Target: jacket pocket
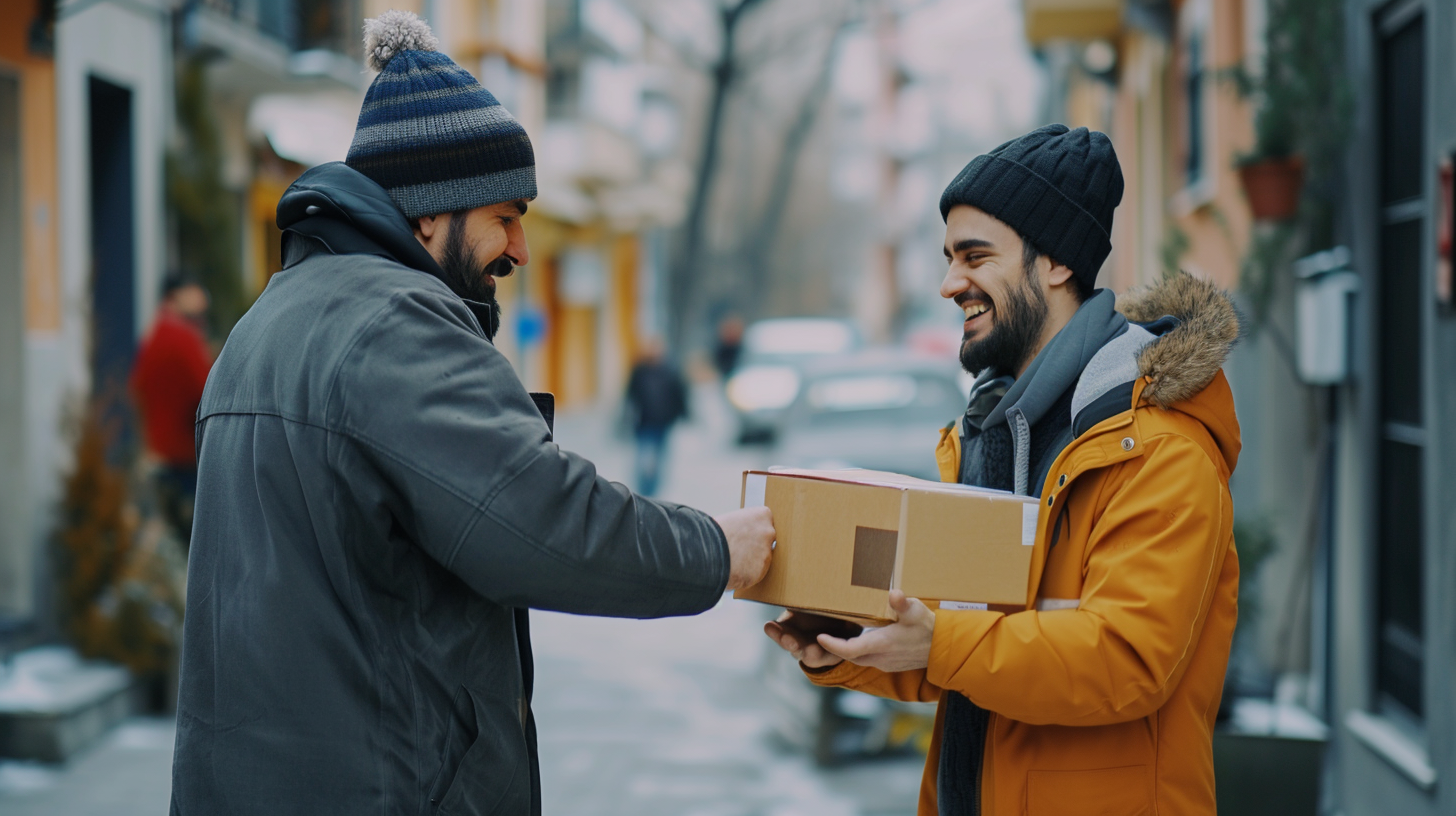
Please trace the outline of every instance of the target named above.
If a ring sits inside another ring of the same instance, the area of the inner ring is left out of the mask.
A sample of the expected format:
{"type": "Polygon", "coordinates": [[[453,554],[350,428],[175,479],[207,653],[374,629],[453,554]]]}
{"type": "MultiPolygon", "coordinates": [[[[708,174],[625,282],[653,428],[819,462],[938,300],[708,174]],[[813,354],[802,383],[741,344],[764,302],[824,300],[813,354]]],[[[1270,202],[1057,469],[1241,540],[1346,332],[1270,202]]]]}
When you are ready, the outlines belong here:
{"type": "Polygon", "coordinates": [[[1027,816],[1150,816],[1153,812],[1153,793],[1147,765],[1138,765],[1104,769],[1068,771],[1032,771],[1028,772],[1027,816]]]}
{"type": "Polygon", "coordinates": [[[528,813],[531,805],[528,750],[518,715],[513,707],[497,701],[484,700],[463,686],[457,694],[457,706],[473,712],[476,733],[461,755],[459,747],[466,741],[453,728],[447,740],[444,761],[431,791],[430,801],[437,804],[436,813],[451,816],[490,816],[494,814],[528,813]]]}

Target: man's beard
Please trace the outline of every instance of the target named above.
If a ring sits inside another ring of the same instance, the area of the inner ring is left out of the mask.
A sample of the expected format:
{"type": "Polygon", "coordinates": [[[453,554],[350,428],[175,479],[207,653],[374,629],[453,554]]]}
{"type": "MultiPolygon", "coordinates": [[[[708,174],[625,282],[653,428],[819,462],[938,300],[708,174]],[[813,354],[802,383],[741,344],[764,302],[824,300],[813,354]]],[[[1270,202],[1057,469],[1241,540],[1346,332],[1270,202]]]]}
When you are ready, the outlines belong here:
{"type": "Polygon", "coordinates": [[[482,266],[476,259],[473,244],[467,245],[464,233],[464,214],[456,214],[449,225],[439,264],[448,287],[462,299],[479,303],[486,307],[489,318],[482,327],[489,339],[493,340],[500,326],[501,308],[496,298],[495,278],[510,275],[514,268],[513,260],[505,254],[482,266]]]}
{"type": "Polygon", "coordinates": [[[1020,285],[1011,288],[1000,303],[994,303],[993,325],[985,338],[977,341],[965,336],[960,352],[960,361],[967,372],[977,374],[987,368],[992,368],[1001,373],[1015,376],[1025,363],[1041,337],[1048,314],[1048,304],[1040,288],[1036,285],[1035,260],[1024,261],[1023,278],[1020,285]]]}

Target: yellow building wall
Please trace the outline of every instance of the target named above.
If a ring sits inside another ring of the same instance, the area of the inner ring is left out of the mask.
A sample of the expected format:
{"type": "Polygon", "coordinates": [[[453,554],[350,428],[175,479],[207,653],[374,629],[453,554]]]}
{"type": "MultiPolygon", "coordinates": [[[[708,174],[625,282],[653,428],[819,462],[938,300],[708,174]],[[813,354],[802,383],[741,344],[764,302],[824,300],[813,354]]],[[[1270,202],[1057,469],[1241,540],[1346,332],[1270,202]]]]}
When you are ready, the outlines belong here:
{"type": "MultiPolygon", "coordinates": [[[[20,95],[20,144],[22,171],[22,266],[25,278],[25,310],[26,330],[33,332],[58,332],[61,327],[61,294],[57,216],[58,196],[57,147],[58,142],[55,97],[55,73],[53,60],[32,56],[27,46],[28,25],[0,25],[0,69],[18,75],[20,95]]],[[[11,17],[29,19],[18,12],[11,17]]]]}
{"type": "MultiPolygon", "coordinates": [[[[1182,268],[1211,279],[1224,288],[1236,288],[1251,226],[1251,218],[1235,166],[1237,157],[1248,150],[1253,142],[1251,106],[1239,96],[1231,83],[1217,79],[1219,72],[1242,63],[1244,54],[1242,3],[1211,2],[1206,35],[1211,53],[1203,93],[1212,99],[1206,109],[1213,119],[1205,129],[1207,148],[1211,153],[1211,196],[1192,202],[1184,202],[1173,192],[1174,223],[1187,235],[1189,248],[1181,257],[1182,268]]],[[[1182,80],[1167,82],[1169,92],[1181,94],[1182,80]]],[[[1168,105],[1168,112],[1181,117],[1182,105],[1168,105]]],[[[1169,60],[1169,70],[1180,71],[1178,59],[1169,60]]]]}
{"type": "MultiPolygon", "coordinates": [[[[1138,30],[1126,29],[1118,39],[1119,63],[1116,84],[1109,84],[1072,68],[1066,102],[1067,124],[1105,130],[1111,137],[1124,174],[1125,195],[1114,217],[1113,252],[1099,277],[1099,285],[1121,292],[1159,279],[1172,255],[1178,267],[1213,280],[1225,288],[1235,288],[1251,228],[1251,220],[1235,167],[1236,158],[1252,144],[1251,106],[1219,74],[1244,60],[1244,26],[1241,3],[1209,2],[1202,32],[1209,54],[1204,66],[1204,182],[1194,189],[1186,184],[1187,114],[1183,27],[1171,42],[1138,30]]],[[[1195,4],[1180,3],[1179,14],[1191,14],[1195,4]]]]}

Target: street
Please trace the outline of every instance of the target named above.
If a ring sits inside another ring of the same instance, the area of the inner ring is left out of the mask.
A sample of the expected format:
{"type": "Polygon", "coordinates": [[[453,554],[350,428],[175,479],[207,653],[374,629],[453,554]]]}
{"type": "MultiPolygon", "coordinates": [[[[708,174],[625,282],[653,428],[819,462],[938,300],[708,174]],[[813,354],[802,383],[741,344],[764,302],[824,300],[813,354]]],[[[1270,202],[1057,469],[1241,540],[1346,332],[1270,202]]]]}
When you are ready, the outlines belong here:
{"type": "MultiPolygon", "coordinates": [[[[897,816],[914,813],[922,762],[918,756],[852,763],[830,770],[818,770],[806,754],[785,748],[773,735],[774,711],[758,673],[765,659],[789,659],[771,651],[760,629],[772,609],[726,598],[700,618],[632,621],[533,613],[532,628],[537,674],[534,706],[539,726],[544,812],[548,816],[810,816],[897,816]]],[[[7,816],[155,816],[166,812],[169,798],[173,726],[170,720],[136,717],[63,767],[0,761],[0,814],[7,816]]],[[[702,386],[695,393],[692,420],[674,435],[662,497],[719,513],[737,507],[741,470],[768,463],[767,454],[737,450],[730,445],[731,421],[713,386],[702,386]]],[[[558,442],[593,459],[607,478],[630,480],[631,444],[611,434],[613,409],[565,413],[558,418],[558,442]]]]}

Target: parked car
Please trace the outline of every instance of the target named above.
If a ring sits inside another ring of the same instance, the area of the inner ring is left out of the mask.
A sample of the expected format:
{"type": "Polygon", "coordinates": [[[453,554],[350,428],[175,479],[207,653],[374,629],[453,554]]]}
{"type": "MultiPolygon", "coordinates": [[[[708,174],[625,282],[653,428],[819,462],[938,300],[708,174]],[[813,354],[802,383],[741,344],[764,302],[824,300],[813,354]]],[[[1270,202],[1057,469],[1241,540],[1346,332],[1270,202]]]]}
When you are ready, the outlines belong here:
{"type": "MultiPolygon", "coordinates": [[[[895,472],[932,480],[939,479],[933,451],[941,428],[963,415],[967,398],[957,362],[947,355],[925,356],[902,348],[836,356],[803,364],[799,392],[783,418],[773,459],[777,465],[822,468],[858,467],[895,472]]],[[[831,765],[856,757],[927,748],[933,728],[935,704],[890,701],[857,692],[816,687],[803,677],[795,662],[770,642],[762,676],[780,716],[774,718],[781,738],[811,754],[819,765],[831,765]]]]}
{"type": "Polygon", "coordinates": [[[827,318],[786,318],[756,321],[745,330],[741,354],[736,371],[726,382],[727,399],[738,417],[740,444],[773,441],[784,411],[793,403],[799,392],[801,366],[809,360],[852,352],[861,346],[860,335],[853,325],[843,320],[827,318]]]}
{"type": "Polygon", "coordinates": [[[933,734],[936,703],[907,703],[875,697],[862,692],[815,686],[805,678],[796,660],[765,638],[765,653],[760,675],[776,715],[773,719],[775,734],[786,744],[811,756],[818,766],[830,767],[861,758],[927,751],[933,734]]]}
{"type": "Polygon", "coordinates": [[[800,467],[836,468],[855,467],[894,472],[932,480],[939,478],[934,455],[939,430],[962,415],[967,401],[958,364],[941,356],[922,356],[899,350],[881,350],[836,357],[804,365],[798,396],[782,418],[775,463],[800,467]]]}

